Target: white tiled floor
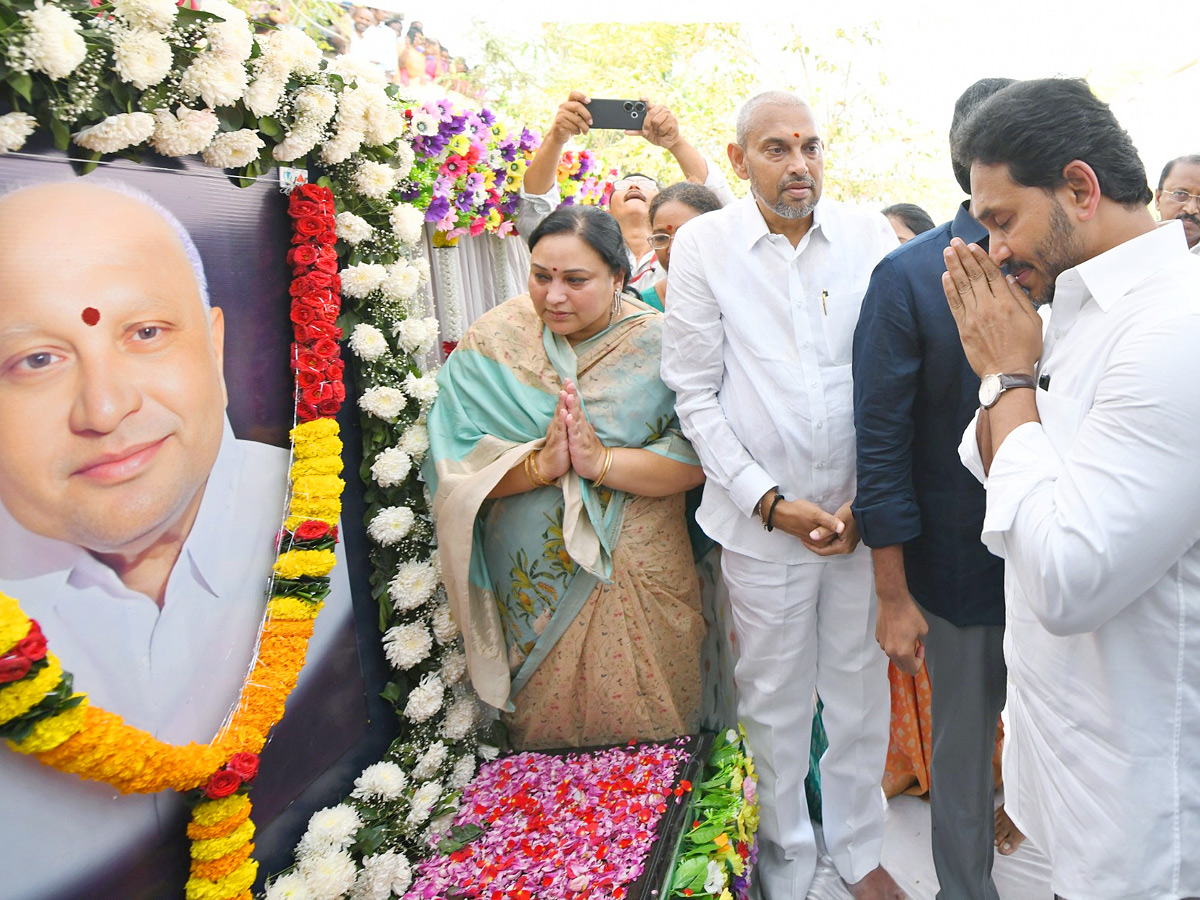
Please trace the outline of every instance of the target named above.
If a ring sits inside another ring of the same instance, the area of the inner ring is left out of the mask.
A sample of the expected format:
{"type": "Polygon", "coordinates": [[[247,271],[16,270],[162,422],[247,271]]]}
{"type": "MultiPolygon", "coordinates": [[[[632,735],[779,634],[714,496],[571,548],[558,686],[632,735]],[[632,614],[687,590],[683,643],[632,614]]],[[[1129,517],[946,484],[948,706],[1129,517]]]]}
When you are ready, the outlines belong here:
{"type": "MultiPolygon", "coordinates": [[[[889,801],[886,821],[882,862],[912,900],[934,900],[938,886],[931,855],[929,839],[930,823],[928,803],[920,798],[902,795],[889,801]]],[[[1007,857],[997,854],[993,874],[1001,900],[1052,900],[1053,896],[1049,881],[1049,868],[1045,857],[1026,841],[1015,853],[1007,857]]],[[[807,900],[853,900],[828,858],[822,858],[807,900]]]]}

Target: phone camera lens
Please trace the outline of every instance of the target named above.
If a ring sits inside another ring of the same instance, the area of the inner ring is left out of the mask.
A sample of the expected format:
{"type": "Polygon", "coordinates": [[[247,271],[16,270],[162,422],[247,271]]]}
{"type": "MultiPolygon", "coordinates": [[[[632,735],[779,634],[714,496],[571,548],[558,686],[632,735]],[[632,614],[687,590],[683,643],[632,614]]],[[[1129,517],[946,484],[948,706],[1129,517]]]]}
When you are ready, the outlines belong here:
{"type": "Polygon", "coordinates": [[[634,109],[633,103],[629,101],[625,101],[623,105],[623,109],[628,112],[634,109]]]}

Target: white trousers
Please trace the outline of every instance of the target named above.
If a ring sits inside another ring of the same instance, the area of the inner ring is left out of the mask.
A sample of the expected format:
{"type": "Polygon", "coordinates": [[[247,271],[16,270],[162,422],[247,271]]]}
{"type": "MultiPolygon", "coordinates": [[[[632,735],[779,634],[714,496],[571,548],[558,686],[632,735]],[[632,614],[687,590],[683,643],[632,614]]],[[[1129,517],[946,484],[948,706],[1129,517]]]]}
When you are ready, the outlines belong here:
{"type": "Polygon", "coordinates": [[[890,716],[887,659],[875,641],[875,607],[870,554],[861,546],[855,554],[799,565],[771,563],[724,550],[722,566],[739,648],[735,671],[739,719],[744,725],[759,777],[760,822],[758,866],[754,875],[764,900],[804,900],[814,876],[818,856],[803,785],[808,768],[815,688],[824,703],[823,720],[830,746],[820,761],[824,841],[840,876],[850,884],[863,878],[878,865],[883,837],[884,800],[880,784],[886,761],[890,716]]]}

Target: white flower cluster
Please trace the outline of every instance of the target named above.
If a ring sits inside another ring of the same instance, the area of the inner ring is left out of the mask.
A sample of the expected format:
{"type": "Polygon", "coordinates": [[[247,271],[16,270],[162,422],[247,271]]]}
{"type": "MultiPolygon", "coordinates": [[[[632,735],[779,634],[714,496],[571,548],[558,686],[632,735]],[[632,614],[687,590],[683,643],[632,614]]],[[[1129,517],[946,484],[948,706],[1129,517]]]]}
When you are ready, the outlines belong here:
{"type": "Polygon", "coordinates": [[[440,674],[444,682],[448,685],[456,685],[466,673],[467,666],[465,654],[459,650],[451,650],[444,653],[441,661],[440,674]]]}
{"type": "Polygon", "coordinates": [[[137,112],[117,114],[109,116],[97,124],[83,129],[73,136],[73,141],[84,148],[102,153],[111,153],[143,143],[154,133],[156,124],[155,117],[148,113],[137,112]]]}
{"type": "Polygon", "coordinates": [[[175,114],[162,107],[155,111],[155,128],[151,143],[155,150],[163,156],[186,156],[198,153],[208,146],[219,129],[219,120],[211,110],[195,110],[180,106],[175,114]]]}
{"type": "Polygon", "coordinates": [[[261,53],[251,63],[252,78],[245,96],[246,106],[257,116],[270,116],[276,113],[285,91],[288,79],[294,74],[311,75],[320,70],[321,52],[317,44],[300,29],[290,28],[261,35],[257,39],[261,53]]]}
{"type": "Polygon", "coordinates": [[[277,878],[268,885],[265,892],[265,900],[314,900],[314,896],[305,883],[304,876],[298,871],[292,871],[277,878]]]}
{"type": "Polygon", "coordinates": [[[170,71],[173,63],[172,49],[165,36],[156,30],[148,28],[128,28],[117,26],[112,29],[114,68],[120,79],[143,91],[160,83],[170,71]]]}
{"type": "Polygon", "coordinates": [[[378,328],[367,323],[359,323],[354,327],[348,340],[349,347],[359,358],[367,362],[372,362],[383,356],[389,348],[386,337],[378,328]]]}
{"type": "Polygon", "coordinates": [[[338,76],[347,84],[365,84],[369,83],[384,84],[386,80],[381,68],[371,62],[349,54],[344,54],[336,57],[328,63],[326,71],[330,74],[338,76]]]}
{"type": "Polygon", "coordinates": [[[352,182],[362,196],[372,199],[381,199],[386,198],[395,186],[397,181],[396,170],[385,164],[367,160],[360,162],[351,177],[352,182]]]}
{"type": "Polygon", "coordinates": [[[330,165],[343,162],[364,146],[378,146],[395,142],[405,130],[404,117],[396,103],[389,97],[381,83],[361,83],[342,92],[335,121],[335,135],[322,148],[321,159],[330,165]]]}
{"type": "Polygon", "coordinates": [[[341,293],[345,296],[357,299],[364,299],[376,290],[380,289],[389,276],[387,267],[377,263],[359,263],[345,268],[340,272],[341,282],[341,293]]]}
{"type": "Polygon", "coordinates": [[[245,64],[253,49],[253,35],[245,15],[227,4],[223,4],[216,10],[211,3],[205,9],[227,17],[211,22],[204,28],[208,46],[199,53],[184,72],[179,86],[186,97],[202,99],[206,105],[213,108],[232,105],[242,98],[248,86],[248,78],[245,64]]]}
{"type": "Polygon", "coordinates": [[[415,162],[415,152],[408,140],[399,140],[394,148],[395,153],[389,162],[391,166],[397,170],[397,178],[403,179],[408,177],[415,162]]]}
{"type": "Polygon", "coordinates": [[[352,797],[365,800],[376,799],[386,801],[398,799],[402,794],[408,783],[407,778],[402,768],[394,762],[381,761],[366,768],[354,782],[355,786],[351,794],[352,797]]]}
{"type": "Polygon", "coordinates": [[[436,376],[432,374],[424,374],[419,376],[409,373],[403,383],[403,389],[406,394],[419,402],[423,410],[428,410],[436,398],[438,391],[436,376]]]}
{"type": "Polygon", "coordinates": [[[298,870],[304,881],[305,886],[313,900],[331,900],[342,897],[353,887],[357,874],[357,867],[353,858],[348,851],[341,850],[335,852],[305,855],[298,858],[298,870]]]}
{"type": "Polygon", "coordinates": [[[265,143],[254,129],[241,129],[237,131],[218,134],[207,148],[203,150],[202,155],[206,164],[216,168],[243,168],[257,158],[265,143]]]}
{"type": "Polygon", "coordinates": [[[369,414],[385,420],[394,420],[408,403],[404,393],[400,389],[384,386],[373,386],[363,392],[358,401],[360,407],[369,414]]]}
{"type": "Polygon", "coordinates": [[[410,264],[405,260],[398,260],[387,267],[387,276],[379,288],[386,299],[402,302],[414,297],[420,285],[420,273],[418,269],[410,264]]]}
{"type": "Polygon", "coordinates": [[[427,136],[436,134],[440,127],[440,122],[437,117],[422,109],[420,110],[415,110],[410,122],[410,129],[414,137],[427,136]]]}
{"type": "MultiPolygon", "coordinates": [[[[392,229],[397,239],[404,244],[413,245],[419,242],[423,234],[425,217],[423,212],[411,204],[401,203],[395,207],[390,215],[390,221],[392,229]]],[[[408,147],[407,143],[401,142],[400,146],[408,147]]]]}
{"type": "Polygon", "coordinates": [[[406,452],[396,447],[386,448],[378,454],[371,468],[372,478],[382,487],[391,487],[401,484],[407,477],[412,468],[412,459],[406,452]]]}
{"type": "Polygon", "coordinates": [[[0,117],[0,152],[9,152],[19,150],[36,128],[37,123],[35,118],[27,113],[19,112],[11,112],[0,117]]]}
{"type": "Polygon", "coordinates": [[[464,693],[453,701],[448,708],[444,717],[441,734],[450,741],[460,741],[467,737],[473,729],[476,722],[477,714],[476,702],[473,697],[464,693]]]}
{"type": "Polygon", "coordinates": [[[404,539],[409,533],[415,523],[415,515],[412,510],[406,507],[385,507],[374,516],[368,526],[368,533],[371,538],[383,546],[391,546],[404,539]]]}
{"type": "Polygon", "coordinates": [[[374,232],[373,227],[363,218],[353,213],[346,211],[337,215],[335,219],[337,237],[342,240],[352,245],[360,243],[371,238],[374,232]]]}
{"type": "Polygon", "coordinates": [[[331,850],[340,850],[349,847],[353,842],[356,834],[363,824],[356,810],[351,806],[344,804],[337,805],[319,810],[310,817],[307,830],[302,841],[302,846],[315,853],[331,850]]]}
{"type": "Polygon", "coordinates": [[[441,796],[443,787],[437,782],[427,782],[420,787],[412,798],[412,805],[406,821],[410,824],[420,824],[426,821],[430,817],[433,808],[441,796]]]}
{"type": "Polygon", "coordinates": [[[431,781],[437,776],[447,761],[449,752],[444,742],[439,740],[430,745],[416,762],[412,772],[413,778],[419,781],[431,781]]]}
{"type": "Polygon", "coordinates": [[[459,758],[454,765],[448,782],[452,788],[461,789],[471,782],[476,772],[476,762],[473,754],[468,753],[459,758]]]}
{"type": "Polygon", "coordinates": [[[401,437],[398,446],[410,455],[414,460],[419,461],[424,457],[429,447],[429,437],[426,425],[421,422],[416,422],[409,426],[401,437]]]}
{"type": "Polygon", "coordinates": [[[275,159],[281,162],[290,162],[306,155],[321,141],[326,125],[336,112],[337,100],[332,91],[315,85],[307,85],[295,93],[293,100],[295,118],[292,126],[284,138],[272,151],[275,159]]]}
{"type": "Polygon", "coordinates": [[[22,71],[38,70],[54,80],[66,78],[83,62],[87,54],[86,44],[80,32],[82,27],[69,12],[53,4],[38,4],[35,8],[21,12],[20,17],[27,32],[14,61],[14,67],[22,71]]]}
{"type": "MultiPolygon", "coordinates": [[[[444,697],[444,686],[439,676],[428,672],[411,691],[407,699],[404,711],[404,716],[414,723],[420,723],[428,720],[442,708],[444,697]]],[[[414,778],[422,777],[414,772],[414,778]]]]}
{"type": "MultiPolygon", "coordinates": [[[[400,347],[409,352],[421,356],[430,352],[437,343],[440,333],[440,325],[436,316],[416,319],[412,318],[406,319],[395,324],[393,331],[400,347]]],[[[408,267],[410,272],[416,273],[416,268],[408,267]]]]}
{"type": "Polygon", "coordinates": [[[350,900],[389,900],[389,898],[402,896],[412,882],[412,872],[411,865],[406,857],[396,851],[388,851],[363,858],[363,867],[350,894],[350,900]]]}
{"type": "Polygon", "coordinates": [[[453,618],[448,602],[443,601],[435,608],[432,619],[432,625],[435,637],[439,644],[443,645],[453,641],[459,636],[459,629],[453,618]]]}
{"type": "Polygon", "coordinates": [[[427,562],[408,561],[400,564],[389,584],[388,592],[394,608],[397,612],[404,612],[416,609],[428,602],[434,596],[438,583],[438,575],[433,565],[427,562]]]}
{"type": "Polygon", "coordinates": [[[399,670],[406,671],[428,658],[433,646],[433,640],[428,627],[422,622],[400,624],[388,629],[383,638],[385,655],[390,663],[399,670]]]}
{"type": "Polygon", "coordinates": [[[113,14],[122,22],[131,28],[162,32],[168,31],[175,22],[178,6],[175,0],[112,0],[113,14]]]}

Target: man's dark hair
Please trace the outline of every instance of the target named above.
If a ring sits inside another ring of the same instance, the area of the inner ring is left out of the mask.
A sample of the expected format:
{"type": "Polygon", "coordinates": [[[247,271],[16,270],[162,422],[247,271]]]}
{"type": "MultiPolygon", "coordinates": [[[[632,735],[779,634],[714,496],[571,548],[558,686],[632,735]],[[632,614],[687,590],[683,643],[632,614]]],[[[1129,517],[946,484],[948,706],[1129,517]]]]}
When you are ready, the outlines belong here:
{"type": "Polygon", "coordinates": [[[969,164],[964,165],[953,154],[956,132],[980,104],[1002,89],[1014,83],[1014,78],[981,78],[965,90],[955,103],[950,132],[950,139],[952,150],[952,167],[955,178],[965,194],[971,194],[969,164]]]}
{"type": "Polygon", "coordinates": [[[935,227],[934,223],[930,215],[921,207],[912,203],[897,203],[880,210],[883,215],[899,219],[914,235],[918,235],[935,227]]]}
{"type": "Polygon", "coordinates": [[[683,181],[668,186],[655,195],[649,207],[649,218],[652,225],[659,208],[665,203],[674,201],[682,203],[700,214],[714,211],[723,207],[721,201],[713,191],[702,185],[683,181]]]}
{"type": "Polygon", "coordinates": [[[623,287],[628,283],[629,269],[629,258],[619,224],[612,215],[594,205],[563,205],[554,210],[534,229],[527,240],[531,252],[543,238],[561,234],[575,234],[597,253],[613,275],[622,274],[623,287]]]}
{"type": "Polygon", "coordinates": [[[1145,171],[1129,134],[1120,126],[1108,105],[1097,98],[1083,79],[1050,78],[1017,82],[984,101],[952,136],[952,156],[968,166],[977,162],[985,165],[1006,164],[1012,179],[1020,185],[1052,190],[1066,182],[1062,170],[1075,159],[1090,165],[1097,177],[1102,195],[1124,206],[1145,206],[1152,198],[1145,171]]]}
{"type": "Polygon", "coordinates": [[[1163,169],[1158,182],[1157,189],[1162,190],[1166,180],[1176,165],[1181,163],[1189,165],[1200,166],[1200,154],[1191,154],[1178,157],[1168,162],[1163,169]]]}

